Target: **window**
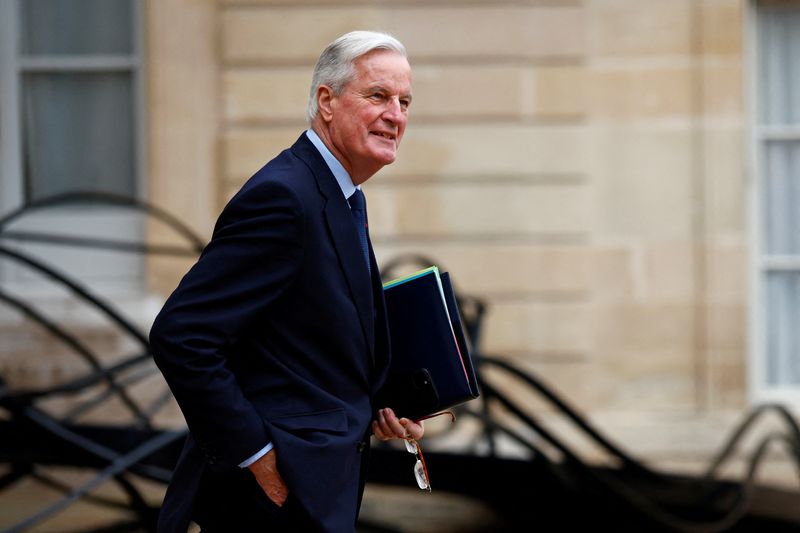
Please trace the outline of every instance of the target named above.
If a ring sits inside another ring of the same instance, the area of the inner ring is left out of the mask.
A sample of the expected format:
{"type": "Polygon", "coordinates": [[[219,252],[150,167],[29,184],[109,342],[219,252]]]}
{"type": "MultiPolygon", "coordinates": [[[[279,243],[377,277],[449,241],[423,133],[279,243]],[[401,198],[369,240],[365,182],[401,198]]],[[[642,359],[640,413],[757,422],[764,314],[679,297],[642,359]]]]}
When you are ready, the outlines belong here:
{"type": "MultiPolygon", "coordinates": [[[[141,0],[4,0],[0,2],[0,192],[1,213],[7,213],[26,203],[59,194],[77,191],[97,191],[133,196],[142,196],[143,126],[142,55],[140,34],[141,0]]],[[[107,292],[127,292],[139,290],[142,275],[140,262],[134,257],[118,257],[112,252],[87,249],[79,250],[49,245],[27,243],[24,248],[107,292]]],[[[42,212],[20,221],[25,230],[129,239],[138,237],[142,231],[134,217],[105,208],[77,208],[73,206],[42,212]]],[[[0,274],[1,281],[19,288],[26,285],[35,292],[37,283],[21,274],[19,270],[4,264],[0,274]]]]}
{"type": "Polygon", "coordinates": [[[753,247],[754,271],[754,289],[752,330],[753,342],[753,392],[757,400],[800,398],[800,97],[800,1],[760,1],[755,4],[755,64],[753,70],[755,99],[754,120],[755,162],[756,178],[754,184],[753,209],[755,232],[753,247]]]}

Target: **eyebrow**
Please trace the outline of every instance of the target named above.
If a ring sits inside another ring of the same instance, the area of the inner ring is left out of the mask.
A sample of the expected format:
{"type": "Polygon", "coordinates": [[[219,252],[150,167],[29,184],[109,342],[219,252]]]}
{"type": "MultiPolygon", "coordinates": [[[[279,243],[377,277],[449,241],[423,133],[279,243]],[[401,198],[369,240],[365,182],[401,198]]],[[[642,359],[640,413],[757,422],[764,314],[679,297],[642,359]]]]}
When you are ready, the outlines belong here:
{"type": "MultiPolygon", "coordinates": [[[[375,92],[375,91],[383,93],[388,93],[392,92],[385,87],[381,85],[373,85],[375,86],[370,86],[365,89],[364,94],[375,92]]],[[[406,94],[402,94],[398,97],[402,99],[407,99],[409,102],[413,100],[413,95],[410,93],[406,94]]]]}

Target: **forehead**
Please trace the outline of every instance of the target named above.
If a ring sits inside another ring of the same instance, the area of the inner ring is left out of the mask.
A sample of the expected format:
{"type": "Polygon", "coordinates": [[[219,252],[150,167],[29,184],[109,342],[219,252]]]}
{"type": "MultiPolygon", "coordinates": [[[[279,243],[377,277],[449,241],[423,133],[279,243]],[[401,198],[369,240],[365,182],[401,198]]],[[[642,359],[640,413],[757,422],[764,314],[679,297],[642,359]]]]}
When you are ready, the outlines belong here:
{"type": "Polygon", "coordinates": [[[354,62],[355,70],[355,76],[352,82],[361,86],[374,84],[389,85],[399,90],[410,90],[411,76],[411,69],[407,59],[402,55],[393,51],[381,50],[375,50],[360,57],[354,62]]]}

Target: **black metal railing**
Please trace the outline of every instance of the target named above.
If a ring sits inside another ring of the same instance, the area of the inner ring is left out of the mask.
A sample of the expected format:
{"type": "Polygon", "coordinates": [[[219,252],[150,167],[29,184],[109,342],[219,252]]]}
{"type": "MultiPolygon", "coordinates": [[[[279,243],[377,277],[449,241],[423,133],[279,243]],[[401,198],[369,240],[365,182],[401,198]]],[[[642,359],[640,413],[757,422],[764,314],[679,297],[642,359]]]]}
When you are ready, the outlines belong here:
{"type": "MultiPolygon", "coordinates": [[[[500,354],[487,354],[482,345],[482,328],[489,309],[487,303],[456,285],[457,302],[477,371],[481,397],[456,408],[457,420],[450,431],[457,431],[468,422],[477,427],[459,450],[438,449],[435,434],[426,437],[426,457],[433,476],[434,490],[462,494],[492,506],[500,520],[490,531],[610,529],[616,531],[672,531],[690,533],[713,533],[725,531],[780,531],[800,528],[800,520],[787,518],[776,508],[770,517],[754,504],[767,492],[776,501],[800,502],[800,492],[774,490],[757,484],[757,474],[773,444],[782,444],[800,472],[800,428],[791,413],[781,405],[759,406],[746,414],[703,473],[694,477],[655,470],[612,440],[544,380],[500,354]],[[549,404],[549,417],[560,416],[574,427],[571,435],[579,435],[601,452],[602,460],[586,460],[576,446],[541,419],[538,406],[542,400],[549,404]],[[756,442],[741,480],[724,478],[719,474],[747,438],[756,442]],[[780,429],[754,437],[756,422],[768,415],[779,416],[780,429]],[[502,452],[510,445],[516,449],[514,456],[502,452]],[[534,395],[536,403],[519,399],[534,395]]],[[[136,349],[111,360],[26,298],[0,287],[0,303],[38,328],[86,367],[79,375],[42,387],[23,387],[0,376],[0,464],[7,468],[0,476],[0,499],[26,478],[61,491],[61,498],[10,524],[0,525],[2,532],[23,532],[59,514],[79,499],[123,510],[125,517],[96,531],[154,531],[158,508],[148,501],[138,484],[140,478],[166,485],[187,429],[158,426],[153,420],[172,398],[150,357],[146,333],[111,300],[19,245],[26,242],[117,251],[121,253],[197,257],[205,243],[174,216],[141,200],[92,192],[78,192],[41,199],[0,218],[0,260],[47,280],[99,314],[136,349]],[[184,238],[180,246],[21,230],[18,223],[31,214],[52,208],[84,204],[112,206],[158,219],[184,238]],[[107,424],[87,423],[87,414],[103,409],[112,399],[124,406],[128,418],[107,424]],[[78,467],[92,473],[90,480],[77,484],[59,479],[50,472],[52,466],[78,467]],[[126,498],[100,497],[96,489],[112,478],[126,498]],[[160,387],[141,398],[133,389],[147,379],[158,379],[160,387]],[[48,408],[50,400],[72,399],[71,408],[57,412],[48,408]]],[[[391,445],[375,445],[369,481],[401,487],[412,483],[407,454],[391,445]]],[[[381,270],[385,280],[396,276],[403,268],[445,267],[429,256],[405,253],[383,264],[381,270]]],[[[360,520],[362,531],[393,531],[396,527],[360,520]]]]}

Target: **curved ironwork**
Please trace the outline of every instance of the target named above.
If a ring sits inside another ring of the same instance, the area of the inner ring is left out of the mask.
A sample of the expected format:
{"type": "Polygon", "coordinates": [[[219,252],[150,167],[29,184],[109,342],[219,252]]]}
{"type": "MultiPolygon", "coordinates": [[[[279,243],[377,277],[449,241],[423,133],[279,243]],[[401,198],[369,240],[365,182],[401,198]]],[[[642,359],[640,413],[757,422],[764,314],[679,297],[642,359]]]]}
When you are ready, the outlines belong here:
{"type": "MultiPolygon", "coordinates": [[[[156,374],[146,334],[132,322],[109,300],[100,296],[62,270],[22,250],[0,244],[0,257],[32,272],[67,290],[82,303],[100,313],[125,335],[140,346],[141,352],[106,365],[86,343],[20,297],[0,289],[0,301],[40,327],[90,367],[76,378],[44,388],[16,388],[0,379],[0,407],[6,414],[0,421],[0,459],[11,467],[0,479],[0,488],[6,488],[27,476],[62,492],[63,498],[2,531],[23,531],[61,511],[79,498],[90,498],[96,502],[125,509],[133,513],[133,518],[123,521],[140,530],[154,531],[158,509],[147,504],[139,488],[129,478],[129,473],[166,485],[186,430],[158,430],[153,427],[152,418],[171,398],[168,387],[145,407],[128,392],[131,386],[156,374]],[[78,423],[77,419],[90,410],[102,406],[112,397],[117,397],[133,416],[132,422],[107,426],[78,423]],[[69,465],[97,469],[97,475],[83,486],[75,487],[42,474],[38,465],[69,465]],[[96,385],[105,385],[104,389],[79,401],[64,413],[55,416],[35,405],[42,400],[78,395],[86,396],[96,385]],[[91,492],[108,479],[113,479],[127,497],[127,502],[93,496],[91,492]]],[[[0,218],[0,239],[107,249],[117,251],[150,254],[196,256],[203,248],[202,240],[178,220],[164,211],[136,199],[102,193],[77,192],[42,199],[24,206],[0,218]],[[132,209],[165,222],[189,243],[188,247],[157,245],[13,230],[13,224],[32,211],[84,203],[113,205],[132,209]]]]}
{"type": "MultiPolygon", "coordinates": [[[[752,519],[754,495],[760,490],[754,478],[771,446],[784,443],[800,471],[800,427],[787,409],[777,404],[755,408],[734,431],[701,477],[677,476],[651,469],[606,436],[547,383],[504,358],[483,353],[480,341],[487,305],[482,299],[462,293],[456,286],[456,298],[477,368],[481,398],[456,409],[460,418],[478,421],[480,432],[467,453],[426,452],[426,459],[434,473],[434,488],[478,498],[497,509],[505,522],[491,531],[517,531],[538,526],[553,517],[553,525],[609,526],[613,509],[630,517],[626,527],[617,523],[616,531],[674,531],[684,533],[714,533],[724,531],[748,531],[743,524],[752,519]],[[531,407],[519,401],[519,388],[511,395],[508,390],[511,381],[542,398],[608,456],[609,467],[591,464],[536,416],[531,407]],[[768,413],[778,414],[787,430],[763,436],[748,460],[746,475],[738,482],[720,479],[718,473],[757,420],[768,413]],[[502,439],[515,443],[528,456],[521,458],[506,457],[500,453],[502,439]],[[531,510],[531,503],[542,501],[542,508],[531,510]]],[[[23,300],[0,289],[0,300],[40,326],[91,367],[79,376],[44,389],[17,389],[0,379],[0,405],[12,418],[0,421],[0,431],[12,438],[0,439],[0,460],[11,467],[0,478],[0,490],[28,476],[63,492],[63,498],[20,521],[6,531],[22,531],[49,518],[81,498],[131,511],[132,516],[113,527],[154,531],[157,510],[149,505],[133,482],[132,473],[163,484],[168,479],[187,430],[155,429],[150,419],[171,397],[167,388],[145,408],[128,393],[128,387],[155,374],[145,334],[110,303],[53,266],[26,253],[0,244],[0,255],[67,288],[85,304],[97,310],[140,345],[141,351],[107,366],[83,341],[23,300]],[[101,405],[111,397],[119,397],[133,414],[135,424],[112,427],[78,423],[79,416],[101,405]],[[76,488],[45,475],[40,466],[54,464],[95,469],[96,477],[76,488]],[[105,389],[56,418],[37,406],[38,401],[83,393],[97,385],[105,385],[105,389]],[[127,497],[127,502],[92,495],[96,487],[113,478],[127,497]]],[[[200,253],[204,243],[176,218],[137,199],[102,193],[75,192],[39,200],[0,218],[0,239],[98,248],[145,254],[188,255],[200,253]],[[188,248],[18,231],[12,226],[30,211],[94,201],[133,209],[167,223],[187,240],[188,248]]],[[[406,454],[380,444],[374,448],[370,481],[406,487],[410,474],[406,454]]],[[[422,254],[403,254],[385,263],[381,270],[388,280],[402,267],[445,266],[422,254]]],[[[393,528],[364,519],[359,531],[389,531],[393,528]]],[[[437,435],[429,434],[425,439],[434,442],[437,435]]]]}
{"type": "MultiPolygon", "coordinates": [[[[532,374],[524,371],[498,356],[478,355],[475,362],[480,366],[486,366],[498,368],[520,380],[530,388],[534,390],[552,404],[557,410],[571,421],[603,450],[620,461],[622,467],[643,473],[651,472],[642,463],[635,459],[599,431],[582,415],[550,387],[541,380],[532,374]]],[[[519,415],[532,427],[538,428],[537,431],[544,431],[541,424],[535,421],[520,411],[519,415]]],[[[490,396],[496,395],[506,401],[504,395],[495,389],[490,389],[490,396]]],[[[570,457],[575,458],[575,453],[563,449],[570,457]]],[[[553,445],[562,448],[561,443],[553,445]]],[[[512,409],[519,410],[515,405],[512,409]]],[[[553,436],[549,440],[555,440],[553,436]]],[[[485,381],[481,383],[486,386],[485,381]]]]}
{"type": "MultiPolygon", "coordinates": [[[[54,337],[70,348],[88,363],[93,371],[87,379],[80,380],[68,386],[61,385],[33,391],[14,391],[14,402],[30,402],[37,398],[65,393],[69,391],[77,393],[93,382],[104,381],[113,392],[119,396],[122,402],[132,413],[140,423],[150,425],[148,420],[138,405],[125,390],[113,378],[114,371],[104,369],[98,357],[83,343],[76,337],[55,323],[31,306],[0,289],[0,300],[19,311],[34,322],[39,324],[54,337]]],[[[9,395],[10,391],[0,391],[0,400],[9,395]]],[[[134,359],[127,362],[124,366],[137,363],[141,359],[134,359]]]]}
{"type": "Polygon", "coordinates": [[[0,236],[7,239],[24,240],[100,248],[141,253],[176,255],[195,255],[203,249],[205,242],[190,228],[179,219],[168,212],[152,204],[135,197],[104,192],[82,191],[71,191],[30,201],[0,218],[0,236]],[[9,228],[12,223],[33,212],[55,207],[81,204],[101,204],[127,208],[137,211],[161,221],[174,230],[190,244],[189,248],[166,246],[149,246],[143,243],[137,243],[107,239],[92,239],[84,237],[73,237],[36,232],[15,231],[9,228]]]}
{"type": "MultiPolygon", "coordinates": [[[[737,526],[741,528],[751,509],[756,488],[755,475],[769,448],[778,441],[784,443],[800,472],[800,427],[787,409],[779,405],[760,406],[752,410],[734,431],[702,476],[696,477],[677,476],[653,470],[614,443],[551,387],[534,375],[500,357],[481,353],[480,345],[475,342],[473,356],[477,369],[482,398],[458,409],[461,414],[479,421],[483,443],[487,446],[489,460],[504,461],[499,453],[498,437],[502,435],[530,453],[530,459],[543,464],[545,470],[555,473],[556,482],[595,487],[598,499],[611,494],[628,513],[640,516],[632,531],[637,531],[642,527],[686,533],[715,533],[729,530],[737,526]],[[506,377],[502,386],[493,384],[486,371],[491,368],[499,370],[551,404],[557,413],[569,420],[586,438],[607,455],[607,460],[618,465],[612,468],[601,468],[585,463],[577,452],[504,391],[511,388],[506,377]],[[745,475],[738,483],[719,479],[716,475],[756,420],[768,412],[776,412],[783,420],[787,429],[787,434],[769,434],[761,439],[748,461],[745,475]],[[494,413],[498,407],[518,423],[512,426],[494,413]],[[551,462],[545,444],[561,455],[562,461],[551,462]]],[[[395,274],[395,270],[409,266],[423,268],[438,263],[430,257],[412,253],[399,256],[388,262],[383,271],[390,280],[395,274]]],[[[475,329],[474,339],[479,339],[480,325],[487,305],[480,301],[479,312],[462,311],[466,323],[475,329]]],[[[480,493],[481,499],[492,499],[491,493],[480,493]]],[[[508,513],[514,514],[513,510],[496,501],[508,513]]],[[[469,460],[464,460],[460,468],[469,468],[469,460]]],[[[454,475],[452,468],[447,474],[454,475]]],[[[477,443],[472,446],[474,453],[477,443]]]]}
{"type": "Polygon", "coordinates": [[[149,343],[146,335],[107,301],[94,294],[90,290],[59,270],[28,254],[0,245],[0,256],[4,256],[42,274],[60,286],[67,288],[77,297],[102,313],[115,324],[139,343],[145,349],[149,349],[149,343]]]}
{"type": "MultiPolygon", "coordinates": [[[[576,452],[558,438],[507,394],[487,382],[484,372],[479,373],[484,402],[496,402],[522,422],[523,426],[561,452],[565,458],[564,464],[568,470],[579,475],[583,480],[596,484],[625,502],[630,510],[641,513],[651,522],[672,531],[691,533],[714,533],[727,531],[747,514],[751,507],[755,488],[755,475],[770,445],[777,441],[787,444],[795,465],[800,467],[800,434],[797,423],[785,408],[773,405],[761,407],[750,413],[728,441],[705,475],[691,481],[652,470],[613,444],[552,390],[530,374],[498,358],[484,356],[475,358],[479,367],[492,366],[500,369],[522,380],[552,403],[589,438],[612,457],[622,461],[622,469],[614,471],[598,470],[585,463],[576,452]],[[757,417],[770,410],[777,410],[789,428],[789,434],[770,433],[761,439],[748,462],[746,475],[737,485],[714,478],[713,474],[757,417]],[[677,491],[687,496],[681,502],[671,501],[668,505],[658,500],[656,491],[645,491],[641,488],[652,483],[660,484],[659,494],[669,492],[672,498],[677,491]],[[694,518],[708,510],[713,510],[719,516],[694,518]],[[624,480],[620,475],[624,471],[624,480]]],[[[540,447],[506,425],[495,421],[491,425],[495,431],[501,432],[533,451],[545,455],[540,447]]],[[[483,413],[472,413],[477,417],[483,417],[483,413]]]]}

